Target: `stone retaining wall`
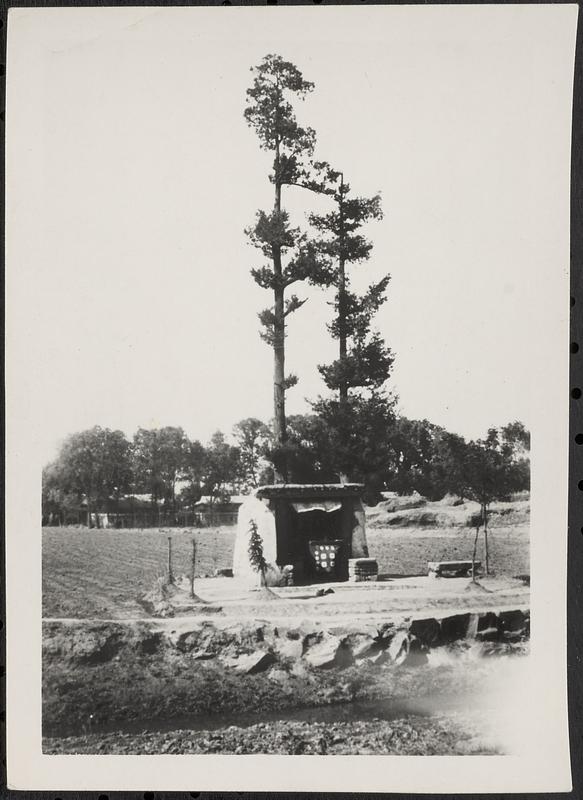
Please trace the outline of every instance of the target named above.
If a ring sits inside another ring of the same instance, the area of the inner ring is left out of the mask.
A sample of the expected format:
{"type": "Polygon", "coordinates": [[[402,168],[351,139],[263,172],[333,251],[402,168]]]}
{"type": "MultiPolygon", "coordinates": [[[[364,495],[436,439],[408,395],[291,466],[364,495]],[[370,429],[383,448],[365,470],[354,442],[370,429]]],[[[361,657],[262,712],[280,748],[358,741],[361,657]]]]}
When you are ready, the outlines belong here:
{"type": "Polygon", "coordinates": [[[428,650],[466,639],[485,642],[517,642],[528,638],[530,633],[530,615],[527,609],[456,614],[447,616],[336,626],[303,621],[297,625],[278,626],[268,622],[256,621],[224,625],[208,620],[198,621],[176,620],[163,623],[156,621],[131,622],[45,621],[43,629],[43,654],[46,665],[62,662],[87,666],[97,665],[133,654],[137,657],[153,655],[197,661],[214,660],[239,673],[252,674],[263,671],[279,663],[289,668],[293,663],[317,669],[340,668],[359,663],[414,665],[426,661],[428,650]]]}

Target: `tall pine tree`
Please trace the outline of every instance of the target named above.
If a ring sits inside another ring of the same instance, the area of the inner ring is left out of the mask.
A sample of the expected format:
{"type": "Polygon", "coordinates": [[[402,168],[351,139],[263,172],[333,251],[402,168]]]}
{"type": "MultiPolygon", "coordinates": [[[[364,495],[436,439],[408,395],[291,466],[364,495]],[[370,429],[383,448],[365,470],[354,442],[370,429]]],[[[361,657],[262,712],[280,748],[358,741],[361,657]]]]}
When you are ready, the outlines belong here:
{"type": "Polygon", "coordinates": [[[369,482],[373,475],[375,488],[382,483],[377,464],[379,452],[386,450],[385,433],[393,418],[394,401],[383,390],[393,364],[394,356],[381,337],[372,327],[374,315],[386,300],[386,290],[391,277],[387,274],[379,281],[371,284],[362,295],[352,290],[349,267],[368,260],[373,246],[360,230],[369,221],[382,219],[380,196],[366,198],[353,196],[342,172],[327,167],[320,170],[325,176],[327,191],[335,200],[335,209],[324,215],[310,214],[310,223],[319,233],[318,250],[334,262],[334,277],[331,283],[335,286],[334,317],[327,329],[338,342],[338,358],[328,365],[320,365],[319,370],[327,387],[338,395],[330,399],[319,399],[313,408],[326,423],[336,444],[338,474],[343,481],[349,474],[369,482]],[[365,451],[367,456],[363,463],[361,456],[365,451]]]}
{"type": "Polygon", "coordinates": [[[284,186],[299,186],[318,191],[311,176],[311,160],[315,143],[315,133],[312,128],[299,126],[290,99],[303,99],[313,88],[313,83],[306,81],[295,66],[276,55],[267,55],[257,67],[252,69],[254,76],[253,84],[247,91],[248,103],[244,113],[247,122],[255,131],[259,139],[261,148],[273,154],[273,168],[269,178],[274,188],[274,203],[271,211],[258,210],[255,225],[246,231],[252,242],[268,260],[267,264],[251,271],[259,286],[272,292],[273,304],[258,315],[262,326],[261,336],[274,350],[274,439],[279,458],[275,456],[275,480],[280,481],[286,478],[285,450],[286,438],[285,391],[297,382],[297,377],[285,371],[286,318],[305,303],[295,293],[286,298],[286,290],[295,283],[306,280],[316,283],[326,282],[327,263],[320,257],[315,243],[297,228],[291,226],[289,216],[282,204],[282,190],[284,186]]]}
{"type": "Polygon", "coordinates": [[[335,201],[335,209],[326,215],[310,214],[310,223],[319,233],[318,249],[330,257],[335,264],[333,283],[336,289],[334,305],[335,315],[328,329],[339,344],[339,356],[332,364],[319,366],[319,370],[328,388],[337,392],[341,403],[347,402],[350,389],[379,389],[388,378],[393,361],[393,355],[378,333],[371,330],[372,318],[386,299],[385,293],[390,279],[388,274],[379,281],[370,285],[365,293],[360,295],[351,290],[348,266],[368,260],[373,244],[363,236],[360,230],[368,221],[382,219],[380,196],[365,198],[351,196],[349,184],[344,181],[343,173],[328,169],[327,179],[330,186],[329,192],[335,201]]]}

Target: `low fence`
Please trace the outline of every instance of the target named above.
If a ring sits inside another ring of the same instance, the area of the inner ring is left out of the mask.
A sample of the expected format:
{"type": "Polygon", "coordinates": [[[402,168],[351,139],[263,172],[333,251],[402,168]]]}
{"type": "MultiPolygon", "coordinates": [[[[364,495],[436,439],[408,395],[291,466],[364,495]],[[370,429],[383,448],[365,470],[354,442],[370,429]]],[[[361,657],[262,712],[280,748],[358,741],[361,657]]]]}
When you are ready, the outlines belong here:
{"type": "Polygon", "coordinates": [[[117,528],[187,527],[201,528],[225,525],[236,525],[237,519],[237,512],[190,512],[186,511],[180,512],[144,512],[112,514],[105,515],[108,519],[101,521],[107,523],[102,527],[117,528]]]}
{"type": "MultiPolygon", "coordinates": [[[[185,511],[173,512],[144,510],[124,513],[107,513],[91,514],[90,528],[115,529],[174,527],[184,527],[207,528],[207,527],[237,525],[237,511],[222,512],[218,511],[185,511]]],[[[88,526],[87,512],[75,512],[60,515],[56,514],[43,518],[42,522],[43,526],[88,526]]]]}

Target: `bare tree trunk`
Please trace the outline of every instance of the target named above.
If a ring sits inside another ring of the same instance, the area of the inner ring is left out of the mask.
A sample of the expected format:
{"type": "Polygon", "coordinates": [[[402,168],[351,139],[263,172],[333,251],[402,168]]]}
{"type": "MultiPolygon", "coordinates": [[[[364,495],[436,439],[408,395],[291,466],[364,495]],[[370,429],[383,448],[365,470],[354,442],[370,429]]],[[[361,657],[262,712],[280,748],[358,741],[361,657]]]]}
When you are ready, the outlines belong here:
{"type": "MultiPolygon", "coordinates": [[[[341,255],[339,267],[339,291],[338,295],[339,317],[339,352],[340,360],[344,360],[347,355],[347,338],[345,321],[346,309],[346,287],[345,264],[344,257],[341,255]]],[[[339,397],[341,402],[345,402],[348,398],[348,389],[346,381],[342,380],[339,386],[339,397]]]]}
{"type": "MultiPolygon", "coordinates": [[[[345,251],[344,209],[343,198],[344,184],[343,173],[340,173],[339,218],[340,235],[339,236],[339,264],[338,287],[338,311],[339,323],[338,327],[339,339],[339,353],[340,361],[345,361],[347,354],[346,311],[346,284],[345,251]]],[[[348,387],[345,381],[341,381],[339,387],[339,399],[341,405],[346,403],[348,399],[348,387]]]]}
{"type": "MultiPolygon", "coordinates": [[[[346,307],[346,284],[345,251],[344,208],[343,200],[344,182],[343,173],[340,173],[339,218],[340,224],[339,247],[338,297],[338,311],[339,357],[341,362],[345,361],[347,356],[346,307]]],[[[341,380],[339,384],[339,402],[341,407],[346,407],[348,400],[348,386],[345,380],[341,380]]],[[[350,479],[346,472],[340,471],[339,478],[341,483],[345,483],[350,479]]]]}
{"type": "Polygon", "coordinates": [[[168,553],[167,576],[167,584],[174,584],[174,577],[172,567],[172,538],[168,536],[168,553]]]}
{"type": "MultiPolygon", "coordinates": [[[[96,499],[93,513],[95,518],[95,527],[96,529],[100,529],[100,524],[98,508],[98,502],[96,497],[96,499]]],[[[91,495],[89,495],[88,500],[88,508],[90,508],[91,503],[90,499],[89,499],[91,495]]]]}
{"type": "MultiPolygon", "coordinates": [[[[274,289],[274,328],[273,332],[274,370],[273,382],[274,386],[274,438],[276,447],[281,448],[286,442],[285,391],[285,321],[284,288],[279,286],[274,289]]],[[[274,168],[276,176],[274,210],[276,214],[281,214],[281,185],[278,178],[280,156],[279,149],[279,143],[276,143],[276,156],[274,168]]],[[[274,464],[274,477],[276,483],[286,482],[287,476],[287,466],[285,457],[280,454],[277,467],[274,464]]],[[[273,245],[273,257],[274,273],[277,278],[281,278],[282,270],[281,247],[273,245]]]]}
{"type": "Polygon", "coordinates": [[[477,527],[476,530],[474,541],[472,559],[472,582],[475,582],[475,565],[477,545],[478,538],[479,532],[479,527],[477,527]]]}
{"type": "Polygon", "coordinates": [[[485,543],[485,574],[489,576],[489,557],[488,534],[488,526],[487,528],[488,520],[487,509],[485,503],[482,508],[483,516],[484,531],[485,543]]]}
{"type": "Polygon", "coordinates": [[[194,587],[195,570],[196,560],[196,542],[193,537],[192,544],[191,566],[190,579],[190,598],[195,598],[194,587]]]}
{"type": "MultiPolygon", "coordinates": [[[[275,317],[274,328],[274,372],[273,376],[274,398],[274,436],[276,447],[281,448],[286,442],[285,393],[285,332],[284,309],[284,295],[283,290],[275,290],[274,295],[274,313],[275,317]]],[[[278,463],[275,467],[275,483],[285,482],[287,475],[287,466],[284,459],[280,454],[278,463]]]]}

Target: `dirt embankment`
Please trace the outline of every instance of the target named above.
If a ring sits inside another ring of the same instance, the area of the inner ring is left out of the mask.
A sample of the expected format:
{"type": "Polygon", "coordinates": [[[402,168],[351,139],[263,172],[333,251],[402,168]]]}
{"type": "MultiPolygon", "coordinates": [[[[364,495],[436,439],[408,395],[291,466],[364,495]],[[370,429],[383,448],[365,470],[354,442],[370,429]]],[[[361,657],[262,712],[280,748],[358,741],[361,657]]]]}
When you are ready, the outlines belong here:
{"type": "MultiPolygon", "coordinates": [[[[361,625],[357,628],[322,626],[308,621],[288,628],[261,621],[234,624],[186,620],[117,623],[95,622],[45,622],[43,628],[43,733],[49,737],[119,728],[131,720],[166,719],[186,715],[209,717],[219,714],[317,706],[415,692],[416,676],[427,667],[428,650],[470,637],[488,654],[488,648],[511,648],[529,636],[529,613],[519,610],[511,612],[464,613],[438,619],[419,619],[396,625],[392,623],[361,625]]],[[[452,676],[434,670],[426,680],[447,686],[452,676]]]]}
{"type": "MultiPolygon", "coordinates": [[[[480,522],[480,507],[478,503],[448,496],[439,501],[431,502],[417,493],[409,496],[395,496],[366,509],[366,524],[370,529],[385,528],[395,529],[406,528],[454,528],[475,527],[480,522]]],[[[528,525],[530,516],[530,501],[526,499],[519,499],[511,501],[491,503],[488,523],[490,528],[512,528],[528,525]]]]}

